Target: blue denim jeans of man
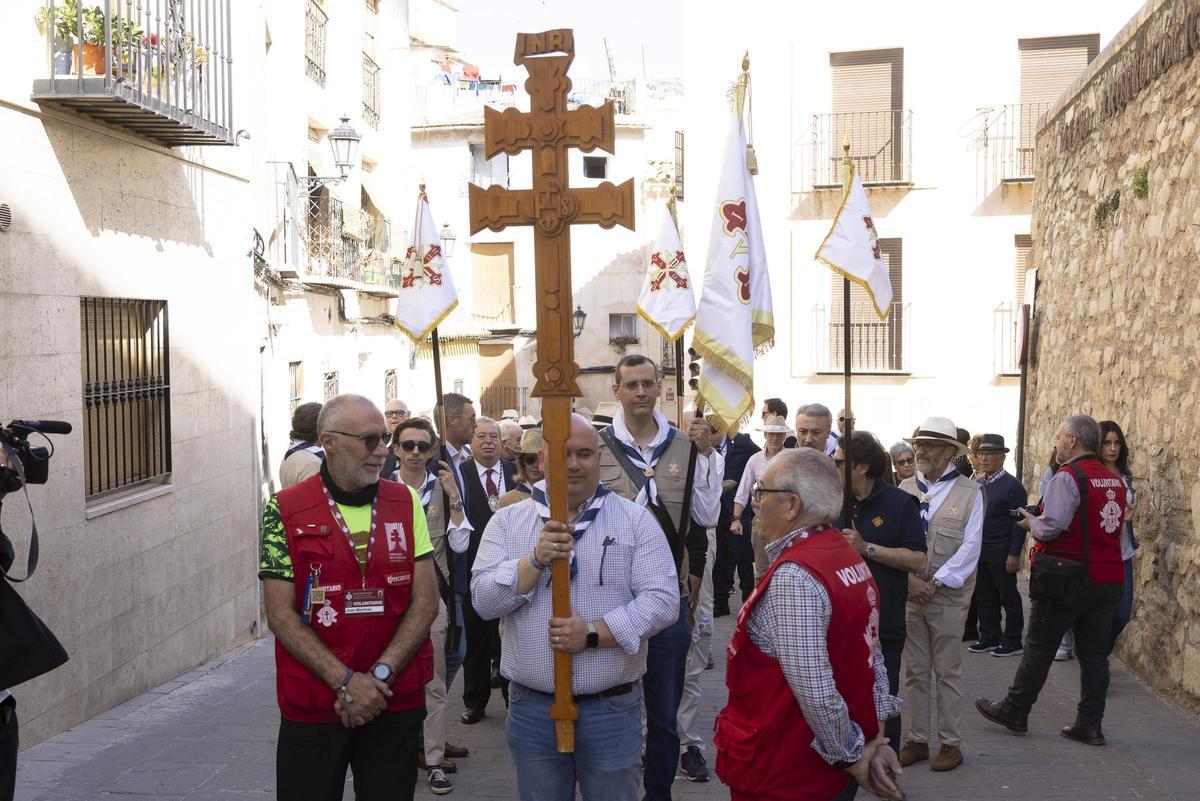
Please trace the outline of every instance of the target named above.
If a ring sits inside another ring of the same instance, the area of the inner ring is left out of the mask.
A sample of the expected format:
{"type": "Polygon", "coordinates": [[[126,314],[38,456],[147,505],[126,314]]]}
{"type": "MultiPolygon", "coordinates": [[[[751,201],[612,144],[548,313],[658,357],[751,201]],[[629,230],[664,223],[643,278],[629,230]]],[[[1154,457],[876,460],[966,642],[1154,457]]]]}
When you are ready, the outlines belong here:
{"type": "Polygon", "coordinates": [[[643,680],[647,725],[643,782],[646,801],[670,801],[672,784],[677,770],[679,755],[679,738],[677,726],[677,717],[683,690],[687,658],[691,645],[691,632],[688,624],[686,599],[681,599],[679,619],[649,640],[647,667],[643,680]]]}
{"type": "Polygon", "coordinates": [[[454,593],[455,608],[455,619],[459,628],[458,648],[452,650],[453,645],[449,630],[447,633],[445,649],[446,655],[446,688],[448,697],[455,676],[462,664],[465,657],[466,647],[465,633],[462,628],[463,624],[462,609],[463,595],[454,593]]]}
{"type": "Polygon", "coordinates": [[[518,797],[522,801],[574,801],[576,785],[584,801],[637,801],[640,756],[639,719],[642,694],[639,685],[623,695],[578,702],[574,753],[559,753],[556,746],[555,723],[548,715],[554,698],[549,694],[534,691],[514,682],[510,686],[510,706],[507,713],[506,738],[516,770],[518,797]]]}

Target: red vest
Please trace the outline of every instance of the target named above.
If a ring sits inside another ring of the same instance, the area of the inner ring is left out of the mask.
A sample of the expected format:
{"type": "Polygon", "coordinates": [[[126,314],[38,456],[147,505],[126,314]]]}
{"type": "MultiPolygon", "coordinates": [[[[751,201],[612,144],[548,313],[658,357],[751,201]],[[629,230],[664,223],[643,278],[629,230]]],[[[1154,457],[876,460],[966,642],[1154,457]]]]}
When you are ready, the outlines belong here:
{"type": "Polygon", "coordinates": [[[717,715],[715,742],[717,748],[716,773],[726,785],[742,794],[784,797],[798,801],[826,801],[846,786],[849,775],[828,765],[811,746],[814,736],[776,658],[766,656],[745,633],[750,614],[765,595],[777,567],[786,561],[803,567],[821,582],[830,596],[832,611],[827,633],[827,648],[837,689],[847,704],[849,715],[870,741],[879,731],[873,692],[875,677],[873,661],[879,628],[878,590],[867,565],[836,529],[816,529],[807,540],[795,539],[772,564],[740,611],[734,636],[729,646],[726,682],[729,693],[728,705],[717,715]]]}
{"type": "MultiPolygon", "coordinates": [[[[414,574],[413,502],[407,486],[380,479],[375,507],[377,527],[369,545],[364,586],[384,590],[384,614],[375,616],[346,616],[344,592],[364,587],[363,573],[349,541],[335,519],[318,474],[277,493],[278,505],[293,567],[296,609],[302,613],[307,579],[314,566],[320,565],[319,586],[324,587],[329,606],[315,604],[310,624],[322,643],[349,669],[368,673],[391,641],[409,605],[414,574]]],[[[335,723],[341,720],[334,710],[336,693],[276,641],[277,694],[281,713],[289,721],[305,723],[335,723]]],[[[433,676],[433,653],[428,637],[406,667],[396,676],[387,709],[400,712],[424,704],[424,686],[433,676]]]]}
{"type": "Polygon", "coordinates": [[[1063,466],[1057,471],[1070,473],[1073,481],[1078,482],[1070,470],[1072,466],[1083,472],[1087,486],[1086,499],[1081,491],[1081,502],[1067,530],[1056,539],[1047,543],[1036,541],[1030,553],[1045,551],[1052,554],[1083,560],[1083,520],[1087,515],[1089,552],[1088,564],[1091,581],[1098,584],[1121,584],[1124,580],[1124,569],[1121,556],[1120,535],[1123,528],[1126,503],[1126,485],[1120,477],[1106,469],[1098,459],[1090,457],[1063,466]]]}

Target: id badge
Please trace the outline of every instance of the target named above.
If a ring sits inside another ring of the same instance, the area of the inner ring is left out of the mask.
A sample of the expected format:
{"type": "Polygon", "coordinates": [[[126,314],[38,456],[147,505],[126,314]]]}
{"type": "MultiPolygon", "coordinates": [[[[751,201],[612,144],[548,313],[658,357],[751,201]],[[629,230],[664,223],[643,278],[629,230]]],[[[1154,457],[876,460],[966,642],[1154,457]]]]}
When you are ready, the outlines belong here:
{"type": "Polygon", "coordinates": [[[368,588],[359,590],[346,590],[344,611],[347,616],[378,616],[384,614],[384,592],[382,588],[368,588]]]}

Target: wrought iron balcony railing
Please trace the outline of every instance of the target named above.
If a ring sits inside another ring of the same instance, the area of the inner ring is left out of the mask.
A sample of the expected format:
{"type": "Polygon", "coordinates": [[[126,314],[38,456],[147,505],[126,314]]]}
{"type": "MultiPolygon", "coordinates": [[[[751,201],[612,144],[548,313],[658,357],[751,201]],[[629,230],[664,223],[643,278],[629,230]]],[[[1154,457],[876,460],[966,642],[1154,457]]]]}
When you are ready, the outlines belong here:
{"type": "Polygon", "coordinates": [[[616,115],[634,115],[636,108],[636,82],[632,80],[618,81],[586,79],[571,79],[572,88],[568,95],[568,108],[575,108],[582,104],[598,107],[607,101],[612,100],[616,115]]]}
{"type": "Polygon", "coordinates": [[[362,69],[362,115],[364,120],[374,129],[378,130],[380,122],[381,93],[380,88],[380,67],[368,54],[364,53],[362,69]]]}
{"type": "Polygon", "coordinates": [[[232,89],[231,0],[91,0],[97,5],[85,6],[77,0],[47,0],[37,17],[47,35],[47,78],[34,79],[32,97],[35,102],[63,107],[136,133],[165,146],[234,144],[232,89]]]}
{"type": "Polygon", "coordinates": [[[1035,177],[1035,141],[1039,117],[1050,107],[1049,103],[1008,104],[992,109],[985,109],[980,112],[979,125],[972,141],[977,153],[977,161],[986,181],[987,192],[1004,183],[1033,181],[1035,177]]]}
{"type": "Polygon", "coordinates": [[[305,69],[306,75],[323,88],[326,82],[325,62],[326,46],[326,32],[328,16],[317,0],[307,0],[305,18],[305,69]]]}
{"type": "MultiPolygon", "coordinates": [[[[859,373],[908,373],[911,357],[910,348],[911,312],[908,304],[893,303],[887,321],[880,320],[869,301],[852,301],[850,335],[852,370],[859,373]]],[[[844,368],[844,319],[842,307],[838,305],[817,305],[813,307],[814,335],[814,366],[817,373],[841,373],[844,368]]]]}
{"type": "Polygon", "coordinates": [[[905,110],[882,110],[878,111],[813,115],[812,126],[794,143],[798,156],[795,161],[797,171],[793,178],[794,191],[800,192],[841,187],[843,173],[843,143],[848,136],[850,143],[850,156],[864,185],[911,185],[912,137],[912,112],[905,110]]]}
{"type": "Polygon", "coordinates": [[[995,375],[1020,375],[1020,323],[1021,317],[1020,306],[1008,302],[997,305],[993,315],[993,367],[995,375]]]}

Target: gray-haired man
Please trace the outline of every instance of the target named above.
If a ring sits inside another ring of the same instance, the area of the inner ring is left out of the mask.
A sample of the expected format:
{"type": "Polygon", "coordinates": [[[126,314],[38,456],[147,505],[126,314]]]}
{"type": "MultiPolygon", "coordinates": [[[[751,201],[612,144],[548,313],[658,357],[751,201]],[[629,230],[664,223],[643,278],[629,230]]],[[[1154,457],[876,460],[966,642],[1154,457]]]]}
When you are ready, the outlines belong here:
{"type": "Polygon", "coordinates": [[[832,435],[833,415],[829,408],[819,403],[811,403],[802,406],[797,410],[795,434],[798,447],[808,447],[831,456],[837,446],[838,440],[832,435]]]}

